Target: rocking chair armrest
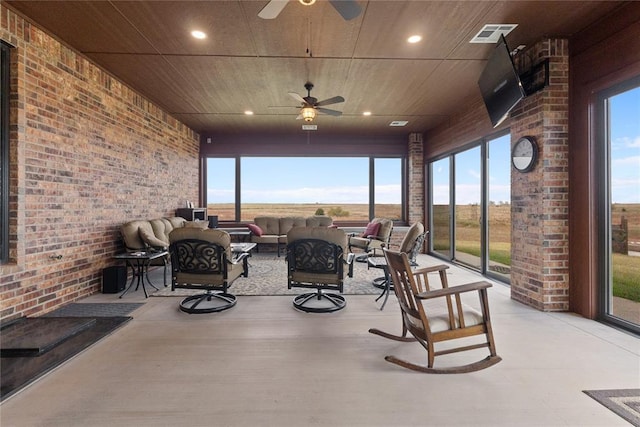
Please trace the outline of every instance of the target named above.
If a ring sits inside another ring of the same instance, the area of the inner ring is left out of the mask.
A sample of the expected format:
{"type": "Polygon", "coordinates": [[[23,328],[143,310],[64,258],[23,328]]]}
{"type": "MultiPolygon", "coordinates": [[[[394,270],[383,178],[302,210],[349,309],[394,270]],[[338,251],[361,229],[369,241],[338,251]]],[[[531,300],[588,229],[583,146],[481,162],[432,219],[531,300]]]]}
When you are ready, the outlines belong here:
{"type": "Polygon", "coordinates": [[[414,275],[419,274],[423,274],[443,271],[449,269],[449,266],[442,264],[441,265],[437,265],[428,267],[424,267],[416,269],[413,272],[414,275]]]}
{"type": "Polygon", "coordinates": [[[477,282],[440,289],[423,292],[416,295],[417,298],[424,300],[447,296],[455,295],[467,292],[478,291],[492,287],[491,283],[484,281],[477,282]]]}
{"type": "Polygon", "coordinates": [[[251,254],[244,252],[242,253],[240,253],[236,256],[231,259],[227,259],[230,264],[237,264],[241,262],[251,254]]]}

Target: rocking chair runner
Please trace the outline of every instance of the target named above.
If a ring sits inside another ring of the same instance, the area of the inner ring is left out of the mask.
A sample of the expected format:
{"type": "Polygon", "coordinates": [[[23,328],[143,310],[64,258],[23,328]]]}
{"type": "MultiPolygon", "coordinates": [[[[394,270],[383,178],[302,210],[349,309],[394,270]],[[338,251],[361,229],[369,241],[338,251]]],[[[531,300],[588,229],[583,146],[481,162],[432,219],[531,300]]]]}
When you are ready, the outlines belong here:
{"type": "Polygon", "coordinates": [[[442,265],[412,270],[407,254],[385,250],[385,255],[394,285],[394,289],[400,305],[403,323],[401,337],[371,328],[368,332],[394,340],[406,342],[418,341],[427,351],[427,366],[419,365],[399,359],[394,356],[386,356],[385,360],[409,369],[427,373],[463,373],[476,371],[492,366],[502,360],[496,353],[490,317],[487,289],[492,286],[489,282],[483,281],[456,286],[448,287],[446,272],[449,266],[442,265]],[[489,357],[470,364],[445,368],[434,368],[434,361],[436,356],[476,349],[489,347],[489,357]],[[438,351],[434,350],[436,343],[470,337],[477,335],[485,335],[485,342],[463,345],[438,351]],[[460,295],[467,292],[478,292],[480,300],[481,313],[463,304],[460,295]],[[430,290],[427,275],[438,271],[443,289],[430,290]],[[406,335],[409,331],[413,338],[406,335]]]}

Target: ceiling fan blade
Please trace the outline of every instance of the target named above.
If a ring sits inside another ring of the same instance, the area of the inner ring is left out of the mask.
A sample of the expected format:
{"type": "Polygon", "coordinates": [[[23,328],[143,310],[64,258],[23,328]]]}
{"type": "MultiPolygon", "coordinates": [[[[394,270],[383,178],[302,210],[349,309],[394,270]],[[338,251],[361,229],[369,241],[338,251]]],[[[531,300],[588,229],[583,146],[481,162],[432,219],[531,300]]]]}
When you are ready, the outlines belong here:
{"type": "Polygon", "coordinates": [[[343,113],[340,111],[335,110],[331,109],[323,108],[317,108],[316,110],[322,113],[333,116],[341,116],[343,113]]]}
{"type": "Polygon", "coordinates": [[[303,104],[306,103],[305,99],[298,94],[294,92],[288,92],[289,95],[294,99],[299,102],[303,104]]]}
{"type": "Polygon", "coordinates": [[[300,114],[296,117],[296,121],[297,120],[303,119],[303,118],[302,114],[300,114]]]}
{"type": "Polygon", "coordinates": [[[281,12],[287,4],[289,0],[272,0],[263,7],[263,9],[258,13],[258,17],[265,19],[273,19],[277,17],[281,12]]]}
{"type": "Polygon", "coordinates": [[[315,106],[321,106],[339,103],[343,102],[346,100],[341,96],[336,96],[316,103],[315,106]]]}
{"type": "Polygon", "coordinates": [[[355,18],[360,15],[361,11],[361,6],[354,0],[328,0],[331,4],[342,17],[346,20],[350,20],[355,18]]]}

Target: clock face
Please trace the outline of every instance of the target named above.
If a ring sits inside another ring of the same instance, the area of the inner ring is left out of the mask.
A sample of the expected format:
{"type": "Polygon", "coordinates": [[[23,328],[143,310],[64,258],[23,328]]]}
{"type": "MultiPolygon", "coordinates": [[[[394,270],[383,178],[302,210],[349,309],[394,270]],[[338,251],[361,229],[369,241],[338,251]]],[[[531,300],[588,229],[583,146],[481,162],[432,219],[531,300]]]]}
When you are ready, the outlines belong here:
{"type": "Polygon", "coordinates": [[[514,166],[518,171],[525,172],[532,169],[537,155],[537,147],[532,139],[527,137],[523,137],[518,140],[512,151],[512,161],[514,166]]]}

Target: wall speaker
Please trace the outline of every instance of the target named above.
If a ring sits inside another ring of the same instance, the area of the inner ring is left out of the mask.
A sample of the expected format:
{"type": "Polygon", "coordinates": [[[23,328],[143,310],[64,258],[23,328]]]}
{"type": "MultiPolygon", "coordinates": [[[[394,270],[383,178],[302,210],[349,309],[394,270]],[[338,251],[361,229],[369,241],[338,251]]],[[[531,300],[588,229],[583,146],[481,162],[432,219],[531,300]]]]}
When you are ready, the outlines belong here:
{"type": "Polygon", "coordinates": [[[103,269],[102,286],[102,293],[116,293],[124,291],[126,285],[127,277],[127,268],[124,266],[111,266],[103,269]]]}

